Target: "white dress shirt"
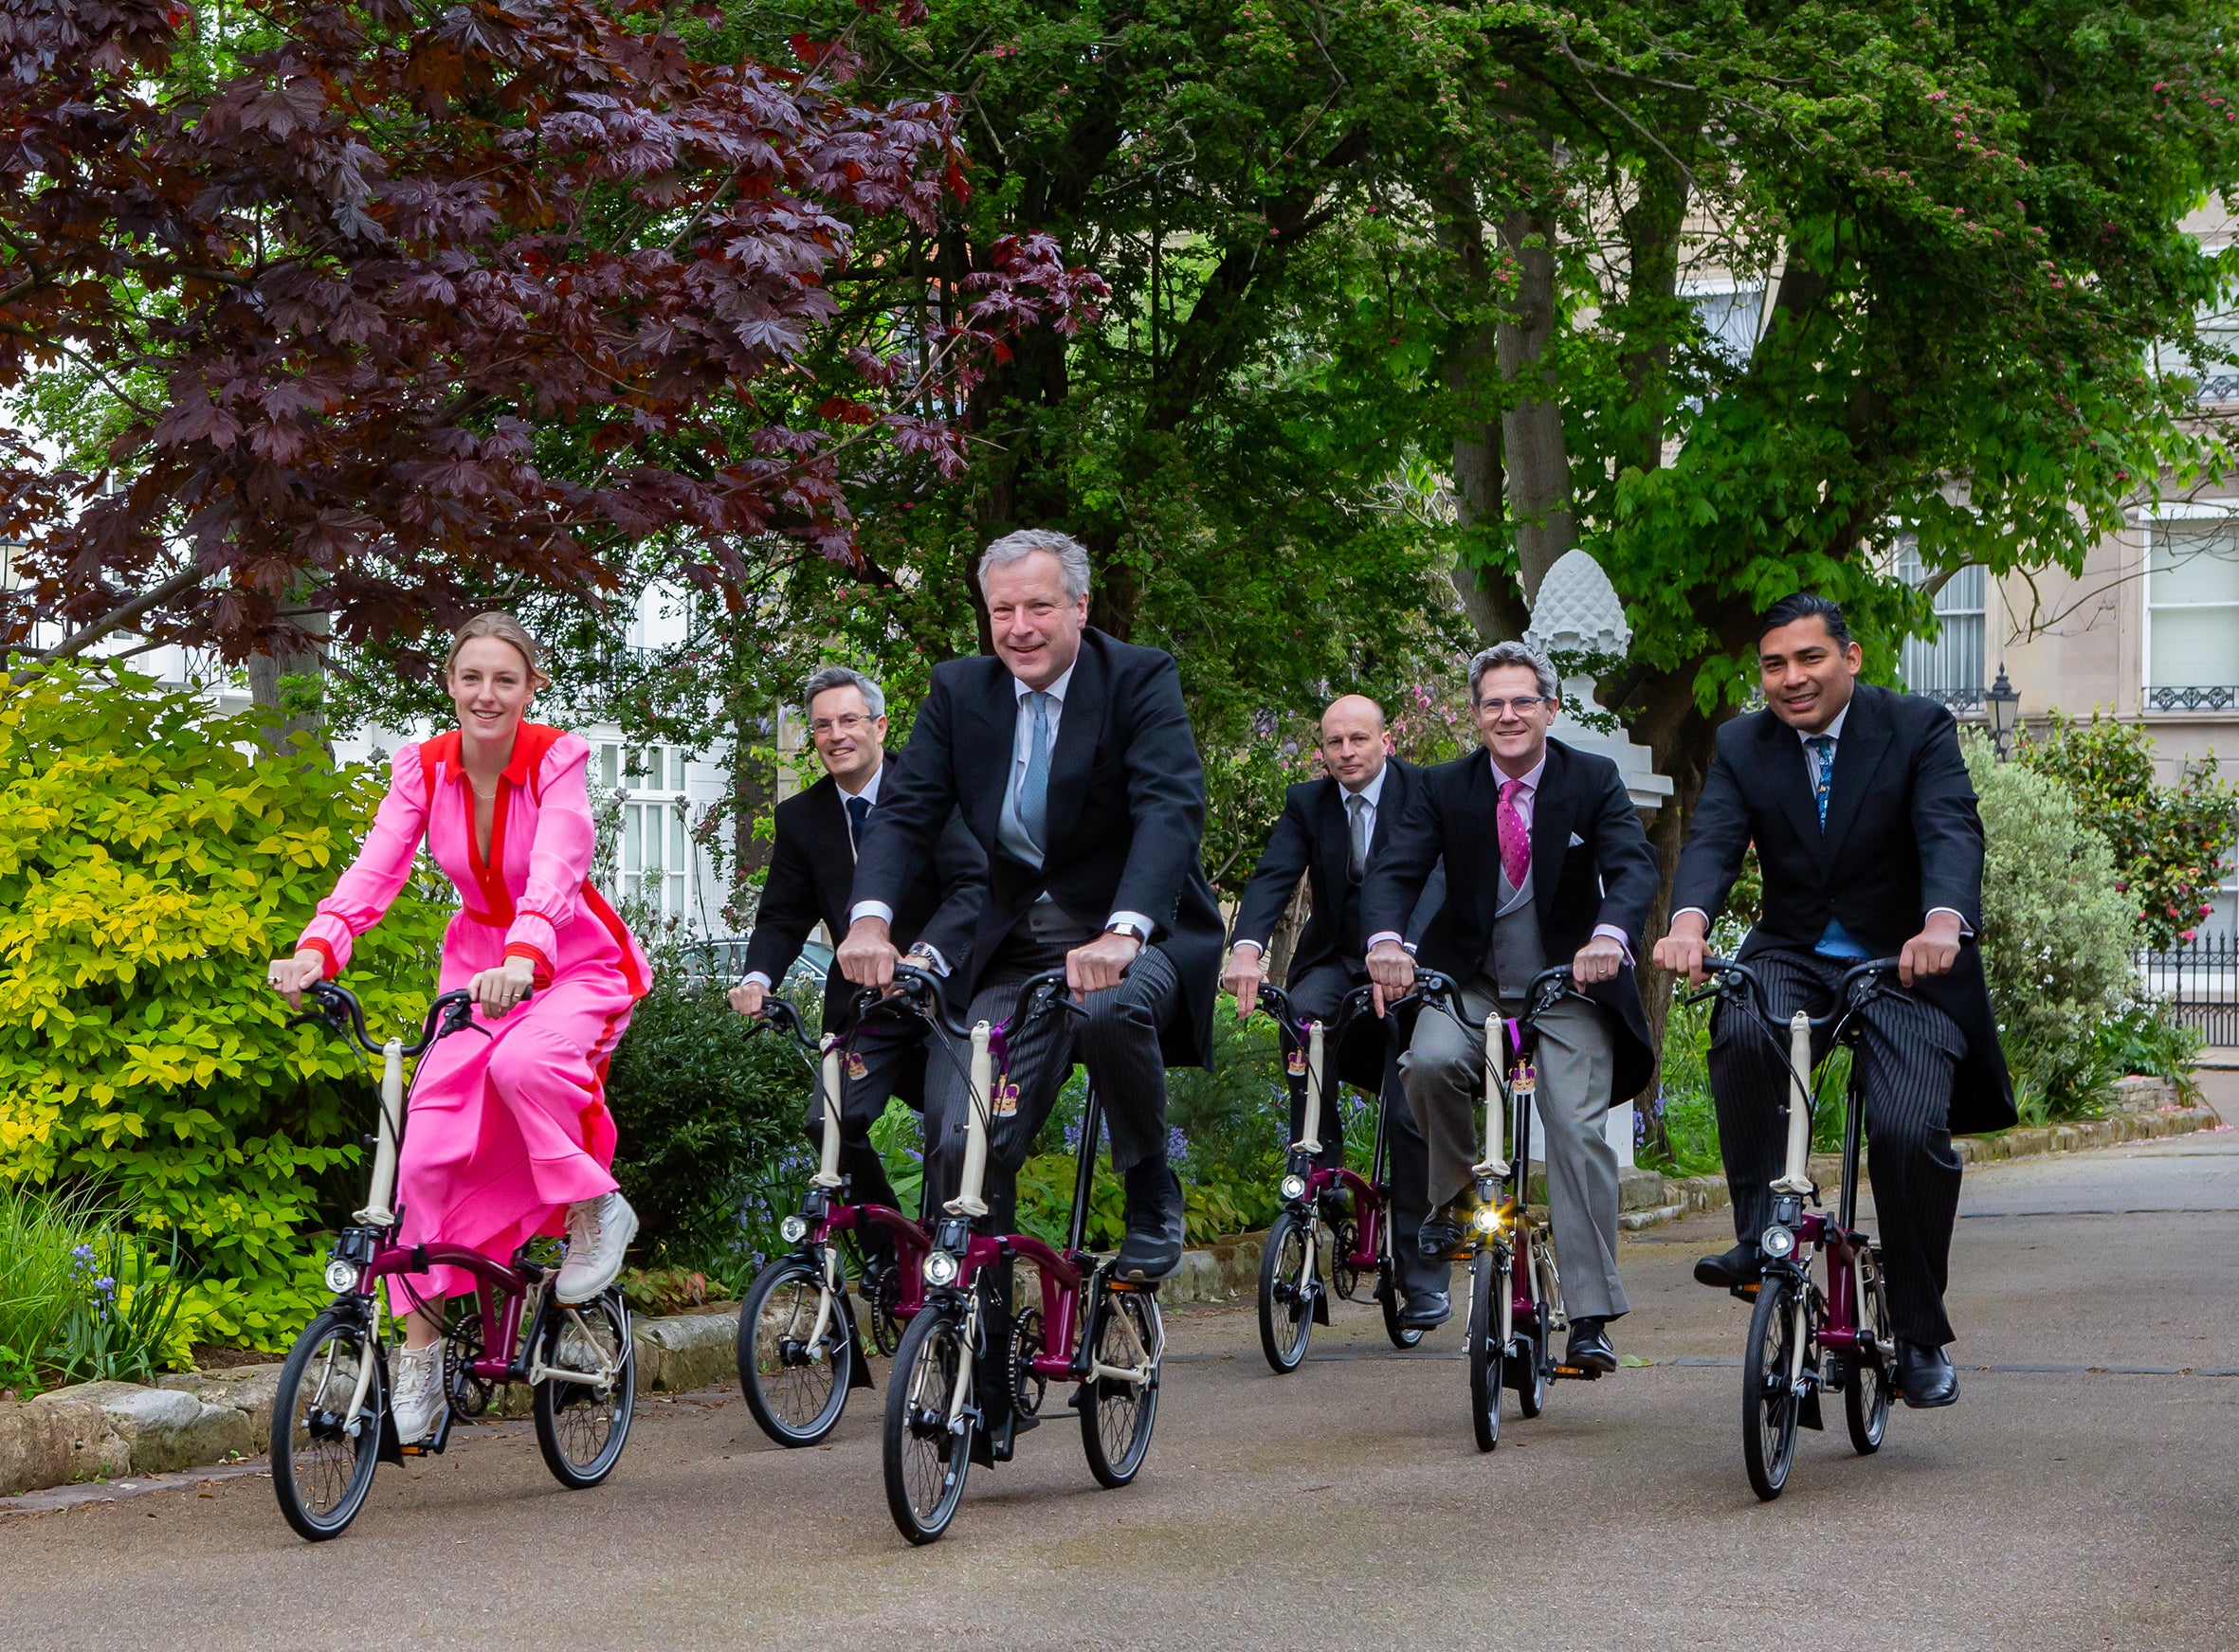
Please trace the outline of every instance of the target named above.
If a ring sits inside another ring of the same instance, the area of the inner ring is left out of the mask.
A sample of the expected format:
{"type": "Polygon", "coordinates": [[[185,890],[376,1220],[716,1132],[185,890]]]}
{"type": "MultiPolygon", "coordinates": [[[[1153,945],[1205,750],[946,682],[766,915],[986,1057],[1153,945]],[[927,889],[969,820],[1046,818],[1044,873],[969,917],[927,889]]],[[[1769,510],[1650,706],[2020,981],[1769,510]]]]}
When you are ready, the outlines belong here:
{"type": "MultiPolygon", "coordinates": [[[[1388,760],[1377,769],[1374,777],[1356,790],[1339,783],[1349,833],[1351,825],[1352,798],[1364,798],[1366,806],[1362,812],[1365,818],[1364,841],[1374,843],[1380,795],[1391,766],[1388,760]]],[[[1249,948],[1255,956],[1265,951],[1261,942],[1248,938],[1240,938],[1233,943],[1232,952],[1249,948]]]]}
{"type": "MultiPolygon", "coordinates": [[[[1829,770],[1830,778],[1850,703],[1847,701],[1828,727],[1816,735],[1791,727],[1804,748],[1807,781],[1815,797],[1817,783],[1816,768],[1817,758],[1811,748],[1812,741],[1823,736],[1830,741],[1829,770]]],[[[1929,908],[1929,916],[1939,911],[1948,912],[1960,921],[1962,935],[1973,934],[1962,913],[1948,907],[1929,908]]],[[[1706,933],[1711,921],[1707,913],[1697,907],[1687,907],[1672,914],[1673,921],[1684,913],[1692,912],[1702,917],[1706,933]]]]}
{"type": "MultiPolygon", "coordinates": [[[[1013,765],[1005,788],[1005,813],[1021,782],[1030,754],[1034,717],[1026,699],[1035,690],[1014,675],[1011,680],[1016,709],[1013,746],[1013,765]]],[[[1053,700],[1045,713],[1048,759],[1054,760],[1065,697],[1077,662],[1043,691],[1053,700]]],[[[1110,913],[1105,929],[1128,925],[1146,945],[1156,931],[1154,922],[1142,914],[1122,910],[1110,913]]],[[[875,916],[891,923],[893,910],[883,902],[869,900],[857,902],[850,912],[850,921],[875,916]]],[[[1040,899],[1051,899],[1046,891],[1040,899]]]]}
{"type": "MultiPolygon", "coordinates": [[[[1543,748],[1540,759],[1523,776],[1510,776],[1493,764],[1495,780],[1504,790],[1513,779],[1519,785],[1511,799],[1528,836],[1533,826],[1536,796],[1544,774],[1546,758],[1543,748]]],[[[1619,927],[1604,923],[1595,925],[1593,937],[1609,936],[1618,944],[1629,966],[1633,962],[1628,937],[1619,927]]],[[[1404,937],[1396,932],[1385,931],[1370,936],[1367,945],[1372,948],[1384,941],[1403,942],[1404,937]]],[[[1487,751],[1484,759],[1492,765],[1491,753],[1487,751]]]]}

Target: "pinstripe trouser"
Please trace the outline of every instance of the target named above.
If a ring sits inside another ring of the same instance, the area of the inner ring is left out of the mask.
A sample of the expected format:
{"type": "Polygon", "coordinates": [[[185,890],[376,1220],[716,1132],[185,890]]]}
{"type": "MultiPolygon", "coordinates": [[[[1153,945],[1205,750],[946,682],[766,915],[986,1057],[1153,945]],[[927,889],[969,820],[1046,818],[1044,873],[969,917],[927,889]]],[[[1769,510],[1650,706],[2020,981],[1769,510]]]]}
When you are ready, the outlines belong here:
{"type": "MultiPolygon", "coordinates": [[[[1861,1082],[1876,1230],[1883,1249],[1894,1335],[1916,1344],[1939,1348],[1955,1335],[1941,1305],[1962,1172],[1947,1126],[1953,1078],[1966,1044],[1962,1033],[1942,1010],[1909,993],[1890,990],[1864,1008],[1865,1034],[1854,1051],[1854,1078],[1861,1082]]],[[[1754,1245],[1771,1217],[1770,1183],[1784,1168],[1787,1129],[1782,1115],[1788,1093],[1785,1035],[1776,1043],[1741,1022],[1733,1006],[1721,1003],[1715,1021],[1708,1063],[1738,1239],[1754,1245]]],[[[1788,952],[1764,952],[1749,958],[1775,1018],[1784,1021],[1799,1008],[1815,1016],[1827,1013],[1848,961],[1788,952]]],[[[1813,1059],[1825,1053],[1825,1035],[1814,1035],[1813,1059]]]]}
{"type": "MultiPolygon", "coordinates": [[[[1009,1078],[1016,1089],[1015,1111],[992,1117],[986,1196],[994,1231],[1009,1230],[1014,1207],[1015,1177],[1078,1061],[1084,1064],[1101,1100],[1116,1171],[1165,1153],[1167,1092],[1159,1029],[1179,985],[1174,966],[1161,950],[1142,948],[1119,987],[1088,995],[1085,1022],[1053,1009],[1043,1013],[1009,1043],[1009,1078]]],[[[950,1050],[929,1050],[925,1081],[928,1211],[954,1195],[961,1173],[969,1116],[969,1048],[937,1032],[931,1034],[950,1050]]],[[[1095,935],[1047,927],[1041,934],[1025,919],[1004,943],[976,987],[963,1023],[1001,1023],[1015,1008],[1022,983],[1038,972],[1063,967],[1066,952],[1095,935]]]]}

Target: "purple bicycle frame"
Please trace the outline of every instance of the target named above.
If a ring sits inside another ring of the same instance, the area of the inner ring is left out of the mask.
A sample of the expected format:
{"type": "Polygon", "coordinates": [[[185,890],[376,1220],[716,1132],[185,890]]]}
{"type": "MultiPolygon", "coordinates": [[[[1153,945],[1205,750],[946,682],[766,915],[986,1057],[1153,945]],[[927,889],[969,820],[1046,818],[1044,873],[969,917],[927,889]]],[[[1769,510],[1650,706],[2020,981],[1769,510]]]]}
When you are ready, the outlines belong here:
{"type": "Polygon", "coordinates": [[[906,1322],[923,1307],[925,1296],[921,1263],[932,1245],[927,1228],[892,1207],[867,1204],[834,1204],[828,1207],[825,1217],[812,1228],[808,1241],[811,1247],[822,1246],[832,1233],[850,1230],[860,1233],[870,1227],[884,1228],[895,1244],[901,1284],[894,1310],[896,1317],[906,1322]]]}
{"type": "Polygon", "coordinates": [[[464,1246],[438,1244],[408,1247],[386,1242],[379,1246],[371,1264],[362,1270],[357,1288],[361,1295],[370,1295],[378,1279],[427,1272],[431,1266],[451,1266],[469,1273],[476,1278],[478,1305],[482,1320],[482,1352],[467,1367],[474,1376],[491,1382],[519,1381],[527,1368],[514,1354],[528,1290],[537,1282],[525,1274],[464,1246]]]}
{"type": "Polygon", "coordinates": [[[1386,1207],[1385,1188],[1367,1179],[1348,1167],[1317,1167],[1309,1172],[1304,1198],[1309,1205],[1333,1185],[1349,1190],[1353,1193],[1358,1225],[1358,1244],[1345,1259],[1351,1267],[1364,1271],[1375,1268],[1380,1262],[1380,1244],[1386,1207]]]}

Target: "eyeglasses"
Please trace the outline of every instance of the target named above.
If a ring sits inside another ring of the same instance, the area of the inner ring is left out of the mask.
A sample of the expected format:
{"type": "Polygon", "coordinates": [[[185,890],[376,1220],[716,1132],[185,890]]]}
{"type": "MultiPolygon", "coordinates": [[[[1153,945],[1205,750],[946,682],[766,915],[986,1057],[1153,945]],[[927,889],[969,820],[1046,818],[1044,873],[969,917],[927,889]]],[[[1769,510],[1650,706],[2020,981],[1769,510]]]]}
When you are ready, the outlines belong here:
{"type": "Polygon", "coordinates": [[[1528,715],[1548,702],[1548,697],[1535,696],[1523,696],[1511,699],[1483,699],[1476,702],[1480,710],[1488,711],[1497,718],[1512,709],[1519,715],[1528,715]]]}
{"type": "Polygon", "coordinates": [[[820,736],[835,733],[853,735],[867,727],[872,718],[860,714],[846,714],[834,718],[818,718],[811,722],[810,729],[813,735],[820,736]]]}

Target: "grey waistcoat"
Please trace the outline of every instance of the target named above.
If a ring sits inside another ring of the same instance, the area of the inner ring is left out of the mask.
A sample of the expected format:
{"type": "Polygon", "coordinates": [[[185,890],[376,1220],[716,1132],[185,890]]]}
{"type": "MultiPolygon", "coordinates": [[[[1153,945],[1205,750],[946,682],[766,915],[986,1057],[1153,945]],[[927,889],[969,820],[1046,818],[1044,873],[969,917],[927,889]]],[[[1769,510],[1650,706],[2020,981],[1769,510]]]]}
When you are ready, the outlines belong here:
{"type": "Polygon", "coordinates": [[[1511,885],[1503,868],[1499,877],[1499,899],[1490,949],[1484,966],[1504,998],[1520,998],[1534,975],[1548,966],[1534,899],[1534,871],[1528,871],[1521,890],[1511,885]]]}

